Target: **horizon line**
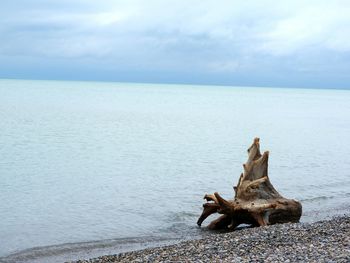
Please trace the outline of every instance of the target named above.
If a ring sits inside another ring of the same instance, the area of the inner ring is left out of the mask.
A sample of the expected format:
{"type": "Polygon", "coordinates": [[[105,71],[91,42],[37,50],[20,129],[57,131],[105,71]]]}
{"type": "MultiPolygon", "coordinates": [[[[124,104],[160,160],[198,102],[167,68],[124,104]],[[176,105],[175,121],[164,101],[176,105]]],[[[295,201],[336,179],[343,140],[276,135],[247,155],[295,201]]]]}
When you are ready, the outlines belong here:
{"type": "Polygon", "coordinates": [[[213,83],[209,83],[193,82],[194,83],[186,82],[160,82],[136,81],[100,80],[78,79],[66,79],[44,78],[16,78],[0,77],[0,81],[5,80],[33,81],[50,81],[73,82],[78,82],[109,83],[132,84],[136,84],[159,85],[173,85],[196,86],[220,87],[257,88],[261,88],[284,89],[305,89],[328,90],[350,90],[350,87],[326,87],[304,86],[286,86],[270,85],[272,86],[262,85],[259,86],[255,85],[241,85],[213,83]]]}

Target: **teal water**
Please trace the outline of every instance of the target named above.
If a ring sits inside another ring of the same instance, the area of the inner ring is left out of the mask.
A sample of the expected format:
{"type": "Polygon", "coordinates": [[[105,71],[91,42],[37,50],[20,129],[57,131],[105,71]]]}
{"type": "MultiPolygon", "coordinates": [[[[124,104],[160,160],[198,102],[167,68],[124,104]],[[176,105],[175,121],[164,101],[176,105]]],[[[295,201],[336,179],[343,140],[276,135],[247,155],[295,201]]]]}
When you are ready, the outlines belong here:
{"type": "Polygon", "coordinates": [[[233,197],[232,187],[237,181],[246,158],[246,150],[255,136],[260,137],[262,150],[270,150],[269,176],[272,182],[282,195],[302,201],[304,211],[302,222],[313,221],[348,211],[350,198],[350,161],[348,149],[350,138],[350,90],[292,89],[139,84],[83,82],[0,80],[0,256],[6,262],[42,260],[50,256],[67,259],[126,249],[138,240],[145,243],[158,242],[179,238],[199,237],[204,232],[196,227],[196,221],[202,210],[203,194],[217,191],[227,198],[233,197]]]}

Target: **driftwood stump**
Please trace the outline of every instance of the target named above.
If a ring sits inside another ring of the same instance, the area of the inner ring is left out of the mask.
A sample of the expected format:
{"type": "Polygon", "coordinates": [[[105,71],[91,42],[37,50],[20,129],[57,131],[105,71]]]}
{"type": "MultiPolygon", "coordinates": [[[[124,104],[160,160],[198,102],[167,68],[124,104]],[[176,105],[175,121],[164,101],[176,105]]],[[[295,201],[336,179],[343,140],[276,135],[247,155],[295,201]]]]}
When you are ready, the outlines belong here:
{"type": "Polygon", "coordinates": [[[204,209],[197,222],[199,226],[210,215],[217,212],[222,215],[217,219],[211,222],[208,226],[209,229],[234,229],[241,224],[249,224],[253,226],[261,226],[279,223],[294,222],[299,222],[302,212],[302,207],[300,202],[282,197],[276,190],[271,183],[268,176],[268,162],[269,152],[267,151],[261,155],[260,150],[259,138],[255,138],[253,143],[248,150],[248,161],[243,165],[244,171],[239,178],[237,186],[234,189],[235,195],[233,200],[225,200],[216,192],[213,194],[206,194],[204,198],[208,202],[203,205],[204,209]]]}

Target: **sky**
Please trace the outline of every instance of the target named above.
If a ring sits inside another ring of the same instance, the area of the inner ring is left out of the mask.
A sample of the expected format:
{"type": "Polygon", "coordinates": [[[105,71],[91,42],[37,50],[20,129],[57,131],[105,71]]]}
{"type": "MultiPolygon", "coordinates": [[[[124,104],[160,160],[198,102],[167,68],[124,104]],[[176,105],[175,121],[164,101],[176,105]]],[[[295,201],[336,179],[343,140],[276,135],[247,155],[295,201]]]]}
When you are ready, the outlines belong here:
{"type": "Polygon", "coordinates": [[[178,83],[220,85],[333,88],[350,88],[350,0],[324,0],[292,1],[246,0],[113,0],[0,0],[0,78],[79,80],[163,83],[178,83]]]}

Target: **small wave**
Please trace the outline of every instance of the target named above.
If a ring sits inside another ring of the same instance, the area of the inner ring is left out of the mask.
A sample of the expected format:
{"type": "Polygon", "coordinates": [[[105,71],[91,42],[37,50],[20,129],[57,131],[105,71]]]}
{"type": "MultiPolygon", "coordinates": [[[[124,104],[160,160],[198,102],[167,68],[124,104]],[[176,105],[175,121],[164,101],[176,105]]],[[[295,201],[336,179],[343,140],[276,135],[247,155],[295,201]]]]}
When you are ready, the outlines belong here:
{"type": "Polygon", "coordinates": [[[350,193],[346,192],[338,192],[336,193],[331,193],[334,195],[326,196],[324,195],[301,199],[300,201],[303,202],[313,202],[326,200],[339,199],[348,198],[350,195],[350,193]]]}
{"type": "Polygon", "coordinates": [[[169,220],[169,221],[174,222],[184,222],[194,218],[198,217],[198,214],[196,214],[192,212],[175,212],[171,213],[167,216],[169,220]]]}
{"type": "Polygon", "coordinates": [[[0,257],[0,263],[23,263],[34,262],[38,263],[47,262],[61,262],[96,257],[107,254],[114,254],[151,247],[172,244],[181,240],[178,238],[152,236],[146,237],[125,238],[115,239],[110,239],[106,240],[63,244],[57,245],[37,247],[23,250],[4,257],[0,257]]]}
{"type": "Polygon", "coordinates": [[[333,196],[317,196],[319,197],[314,197],[302,199],[299,201],[304,202],[312,202],[325,200],[329,199],[333,199],[335,197],[333,196]]]}

